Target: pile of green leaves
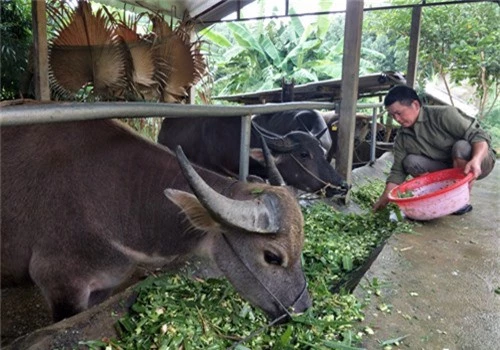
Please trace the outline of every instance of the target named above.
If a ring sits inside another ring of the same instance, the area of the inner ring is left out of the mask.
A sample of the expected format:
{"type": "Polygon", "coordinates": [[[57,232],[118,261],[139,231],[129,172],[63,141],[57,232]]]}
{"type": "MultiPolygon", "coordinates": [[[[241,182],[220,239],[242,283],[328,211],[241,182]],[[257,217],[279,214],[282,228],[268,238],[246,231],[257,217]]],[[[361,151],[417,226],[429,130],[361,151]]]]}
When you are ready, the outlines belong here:
{"type": "Polygon", "coordinates": [[[227,281],[215,279],[197,280],[181,275],[167,275],[161,278],[150,278],[140,285],[138,298],[128,315],[119,320],[118,326],[121,333],[119,339],[84,342],[92,349],[218,349],[226,348],[243,349],[326,349],[331,348],[352,349],[361,335],[355,332],[356,322],[363,320],[362,303],[348,292],[332,293],[331,289],[355,269],[363,264],[372,251],[392,234],[410,229],[407,223],[387,220],[387,213],[347,214],[335,211],[331,206],[321,201],[303,208],[306,238],[303,253],[304,270],[309,284],[309,291],[313,300],[313,307],[303,314],[295,315],[292,321],[283,325],[270,327],[265,315],[259,310],[251,306],[238,295],[227,281]]]}
{"type": "MultiPolygon", "coordinates": [[[[385,183],[380,180],[369,181],[361,186],[355,187],[351,192],[351,196],[352,200],[356,203],[362,208],[366,210],[370,210],[375,201],[380,195],[383,191],[385,187],[385,183]]],[[[394,207],[389,207],[389,211],[394,209],[394,207]]],[[[385,211],[384,215],[388,214],[385,211]]]]}

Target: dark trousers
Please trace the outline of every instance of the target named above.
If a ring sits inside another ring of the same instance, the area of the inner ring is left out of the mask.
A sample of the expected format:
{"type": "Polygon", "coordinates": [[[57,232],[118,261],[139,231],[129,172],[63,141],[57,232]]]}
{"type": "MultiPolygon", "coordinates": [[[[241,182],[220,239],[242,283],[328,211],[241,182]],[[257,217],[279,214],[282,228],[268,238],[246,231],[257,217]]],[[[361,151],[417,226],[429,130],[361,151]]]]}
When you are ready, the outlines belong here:
{"type": "MultiPolygon", "coordinates": [[[[472,147],[470,143],[464,140],[459,140],[453,145],[451,159],[448,161],[442,161],[434,160],[425,156],[410,154],[403,161],[403,166],[406,172],[415,177],[428,172],[432,172],[445,169],[452,168],[454,159],[459,159],[470,160],[472,156],[472,147]]],[[[495,162],[495,157],[493,151],[490,150],[488,156],[482,161],[481,168],[482,173],[478,179],[481,179],[487,176],[493,169],[495,162]]]]}

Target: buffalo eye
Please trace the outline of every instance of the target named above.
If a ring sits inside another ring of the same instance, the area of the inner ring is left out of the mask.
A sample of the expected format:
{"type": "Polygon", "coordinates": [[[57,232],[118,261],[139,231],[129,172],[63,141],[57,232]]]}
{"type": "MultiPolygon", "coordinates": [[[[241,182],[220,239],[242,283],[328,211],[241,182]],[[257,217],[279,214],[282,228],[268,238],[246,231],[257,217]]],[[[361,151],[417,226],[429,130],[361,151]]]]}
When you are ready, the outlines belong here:
{"type": "Polygon", "coordinates": [[[300,157],[303,158],[307,158],[309,157],[309,153],[306,151],[301,151],[300,153],[300,157]]]}
{"type": "Polygon", "coordinates": [[[269,251],[265,251],[264,253],[264,257],[265,261],[269,264],[281,266],[282,264],[282,259],[280,256],[269,251]]]}

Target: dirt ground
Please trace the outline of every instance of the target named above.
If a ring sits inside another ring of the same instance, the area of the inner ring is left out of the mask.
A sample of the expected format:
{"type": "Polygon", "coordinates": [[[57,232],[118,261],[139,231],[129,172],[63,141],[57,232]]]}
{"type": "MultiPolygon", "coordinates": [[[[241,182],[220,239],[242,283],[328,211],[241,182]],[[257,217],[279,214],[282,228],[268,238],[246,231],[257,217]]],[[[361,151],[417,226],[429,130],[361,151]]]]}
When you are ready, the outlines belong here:
{"type": "MultiPolygon", "coordinates": [[[[366,310],[366,318],[359,328],[371,327],[375,334],[364,336],[364,347],[369,350],[383,348],[384,343],[394,343],[389,340],[405,337],[398,345],[392,345],[392,349],[450,349],[491,350],[500,348],[500,294],[494,293],[500,286],[500,165],[497,161],[494,173],[475,184],[471,200],[474,210],[462,216],[451,216],[416,225],[414,234],[399,234],[390,238],[354,293],[362,299],[367,295],[369,282],[376,278],[381,286],[381,296],[372,296],[366,310]]],[[[97,339],[104,335],[112,337],[115,331],[113,325],[133,301],[134,295],[130,289],[79,315],[50,326],[50,319],[44,300],[35,288],[2,289],[1,302],[1,323],[2,349],[56,349],[73,348],[79,339],[97,339]],[[31,335],[12,343],[13,339],[26,334],[31,335]]],[[[390,156],[384,156],[373,165],[356,169],[353,175],[353,182],[358,185],[371,178],[385,178],[391,160],[390,156]]]]}
{"type": "Polygon", "coordinates": [[[368,286],[375,278],[382,287],[380,296],[371,297],[366,313],[366,318],[360,328],[369,327],[374,331],[374,335],[365,335],[363,346],[367,349],[380,349],[386,344],[392,344],[392,349],[403,349],[496,350],[500,348],[500,165],[498,160],[494,171],[486,178],[474,184],[471,197],[473,211],[462,216],[449,216],[416,225],[414,234],[398,234],[390,238],[379,256],[356,289],[355,294],[360,297],[366,296],[369,290],[368,286]],[[404,338],[398,346],[391,340],[404,338]]]}

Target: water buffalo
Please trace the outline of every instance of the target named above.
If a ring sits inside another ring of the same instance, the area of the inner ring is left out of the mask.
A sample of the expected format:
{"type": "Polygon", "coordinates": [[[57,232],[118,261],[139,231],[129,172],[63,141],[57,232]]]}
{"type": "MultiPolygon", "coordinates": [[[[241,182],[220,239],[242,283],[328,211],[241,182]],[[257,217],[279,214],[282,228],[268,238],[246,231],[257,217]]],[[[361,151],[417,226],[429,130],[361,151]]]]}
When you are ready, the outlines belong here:
{"type": "Polygon", "coordinates": [[[50,305],[55,321],[68,317],[102,301],[140,265],[160,266],[187,256],[201,256],[211,260],[242,296],[274,318],[288,314],[288,307],[300,313],[311,305],[300,258],[303,245],[303,216],[295,198],[287,188],[259,183],[243,183],[200,168],[195,171],[180,151],[177,157],[164,147],[146,140],[119,122],[111,120],[57,123],[56,124],[1,127],[1,266],[2,286],[31,281],[39,287],[50,305]]]}
{"type": "MultiPolygon", "coordinates": [[[[251,120],[266,129],[279,134],[285,134],[290,131],[297,130],[308,132],[319,139],[327,154],[326,158],[329,162],[334,158],[337,150],[338,131],[338,124],[339,116],[333,112],[319,112],[315,110],[295,110],[276,113],[257,115],[251,120]]],[[[371,116],[361,114],[357,114],[355,125],[355,147],[353,157],[353,163],[357,166],[367,163],[370,159],[370,154],[371,116]]],[[[378,122],[377,127],[377,135],[385,130],[384,126],[378,122]]],[[[376,148],[376,156],[380,156],[387,149],[380,149],[376,148]]]]}
{"type": "MultiPolygon", "coordinates": [[[[324,150],[317,139],[307,132],[299,131],[292,131],[283,136],[270,132],[253,124],[250,145],[250,151],[249,174],[265,178],[268,174],[263,155],[261,138],[263,135],[274,159],[274,161],[286,184],[307,192],[325,191],[326,196],[345,193],[348,187],[345,182],[326,159],[324,150]]],[[[239,172],[241,117],[212,118],[208,117],[181,118],[164,118],[158,138],[158,142],[172,149],[180,144],[190,160],[195,163],[204,167],[226,175],[235,176],[239,172]]]]}
{"type": "Polygon", "coordinates": [[[305,110],[301,109],[299,110],[284,111],[275,113],[263,114],[253,116],[252,121],[267,130],[280,135],[285,135],[292,131],[302,131],[307,132],[316,137],[320,142],[326,153],[332,147],[332,141],[330,133],[328,131],[328,127],[322,115],[317,110],[305,110]]]}
{"type": "MultiPolygon", "coordinates": [[[[354,148],[353,163],[358,164],[362,164],[367,163],[370,159],[370,146],[369,142],[371,138],[371,121],[373,117],[361,114],[356,114],[355,119],[354,148]]],[[[330,160],[336,157],[336,153],[338,148],[337,141],[338,143],[338,131],[339,115],[332,112],[326,112],[321,114],[328,127],[332,142],[332,146],[329,151],[327,157],[330,160]]],[[[383,125],[378,122],[376,128],[377,134],[385,129],[383,125]]],[[[378,154],[385,152],[385,151],[378,151],[378,154]]]]}

